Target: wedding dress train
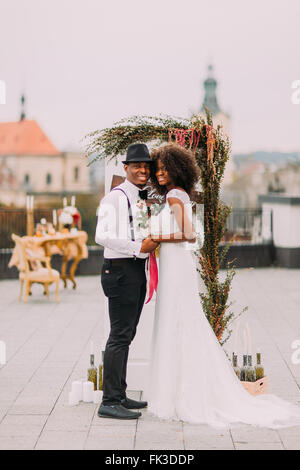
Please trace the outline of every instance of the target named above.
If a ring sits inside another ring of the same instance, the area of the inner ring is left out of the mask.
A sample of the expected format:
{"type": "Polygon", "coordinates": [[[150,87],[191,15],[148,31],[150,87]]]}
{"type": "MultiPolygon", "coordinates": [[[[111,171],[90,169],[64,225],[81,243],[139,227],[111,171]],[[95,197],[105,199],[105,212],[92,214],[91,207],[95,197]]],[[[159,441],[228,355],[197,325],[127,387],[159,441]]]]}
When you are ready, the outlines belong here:
{"type": "MultiPolygon", "coordinates": [[[[159,281],[156,301],[148,393],[148,410],[160,418],[172,420],[180,420],[191,423],[202,423],[218,428],[229,427],[242,423],[264,427],[276,428],[295,425],[300,425],[300,406],[285,401],[274,395],[269,394],[252,397],[242,386],[203,312],[199,292],[195,255],[186,242],[178,243],[161,243],[159,258],[159,281]]],[[[173,189],[166,196],[180,198],[186,205],[190,200],[188,194],[180,190],[173,189]]],[[[173,217],[167,202],[159,217],[173,217]]]]}

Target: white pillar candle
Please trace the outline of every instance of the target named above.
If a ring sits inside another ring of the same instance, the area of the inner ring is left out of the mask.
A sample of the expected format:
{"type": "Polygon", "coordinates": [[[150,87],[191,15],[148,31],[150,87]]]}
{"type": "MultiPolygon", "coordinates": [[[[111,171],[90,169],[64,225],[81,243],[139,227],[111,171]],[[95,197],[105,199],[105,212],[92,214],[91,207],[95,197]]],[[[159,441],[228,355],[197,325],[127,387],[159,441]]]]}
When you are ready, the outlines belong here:
{"type": "Polygon", "coordinates": [[[71,206],[75,207],[75,204],[76,198],[74,194],[71,198],[71,206]]]}
{"type": "Polygon", "coordinates": [[[99,404],[102,399],[103,392],[100,390],[94,390],[93,395],[93,401],[95,404],[99,404]]]}
{"type": "Polygon", "coordinates": [[[34,207],[34,196],[32,195],[29,197],[31,198],[30,201],[30,209],[33,209],[34,207]]]}
{"type": "Polygon", "coordinates": [[[57,224],[57,214],[55,209],[53,209],[53,225],[56,226],[57,224]]]}
{"type": "Polygon", "coordinates": [[[83,382],[81,381],[75,381],[73,382],[72,383],[72,390],[71,388],[72,393],[76,394],[78,401],[82,401],[83,397],[83,382]]]}
{"type": "Polygon", "coordinates": [[[92,340],[90,343],[90,355],[93,355],[94,353],[94,344],[92,340]]]}
{"type": "Polygon", "coordinates": [[[69,391],[69,404],[70,406],[74,406],[79,404],[79,401],[76,393],[71,391],[70,393],[69,391]]]}
{"type": "Polygon", "coordinates": [[[29,207],[29,197],[27,194],[26,199],[26,208],[28,211],[29,207]]]}
{"type": "Polygon", "coordinates": [[[84,382],[83,383],[83,401],[86,402],[93,402],[93,399],[94,385],[92,382],[88,381],[84,382]]]}
{"type": "Polygon", "coordinates": [[[67,205],[67,199],[65,196],[63,199],[63,207],[66,207],[67,205]]]}

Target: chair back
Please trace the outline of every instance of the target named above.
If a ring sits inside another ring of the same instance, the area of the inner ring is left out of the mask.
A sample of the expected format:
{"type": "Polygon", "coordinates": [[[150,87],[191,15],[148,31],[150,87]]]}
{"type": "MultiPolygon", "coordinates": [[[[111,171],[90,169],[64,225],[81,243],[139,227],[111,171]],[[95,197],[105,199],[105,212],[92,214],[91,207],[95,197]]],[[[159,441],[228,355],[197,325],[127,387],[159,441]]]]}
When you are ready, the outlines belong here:
{"type": "Polygon", "coordinates": [[[24,244],[21,238],[15,234],[12,234],[12,238],[16,245],[16,248],[19,260],[18,266],[17,266],[19,271],[25,271],[28,269],[28,265],[26,260],[26,256],[24,244]]]}

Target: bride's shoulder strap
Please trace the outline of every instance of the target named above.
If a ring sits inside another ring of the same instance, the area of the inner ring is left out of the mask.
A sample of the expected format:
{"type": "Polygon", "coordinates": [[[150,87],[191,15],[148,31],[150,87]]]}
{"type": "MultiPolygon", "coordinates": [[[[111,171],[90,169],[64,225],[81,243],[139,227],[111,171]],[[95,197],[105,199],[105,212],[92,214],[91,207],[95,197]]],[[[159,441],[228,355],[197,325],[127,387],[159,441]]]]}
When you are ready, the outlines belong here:
{"type": "Polygon", "coordinates": [[[174,188],[169,191],[166,196],[166,199],[172,198],[176,198],[180,200],[184,203],[185,203],[189,200],[189,196],[188,195],[185,191],[179,190],[174,188]]]}

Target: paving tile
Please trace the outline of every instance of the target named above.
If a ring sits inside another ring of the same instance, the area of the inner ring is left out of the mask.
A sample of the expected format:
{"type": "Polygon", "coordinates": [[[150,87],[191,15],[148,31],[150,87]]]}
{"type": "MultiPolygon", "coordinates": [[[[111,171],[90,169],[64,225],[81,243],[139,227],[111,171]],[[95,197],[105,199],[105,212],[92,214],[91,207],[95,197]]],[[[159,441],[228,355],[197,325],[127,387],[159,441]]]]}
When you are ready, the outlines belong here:
{"type": "Polygon", "coordinates": [[[36,450],[82,450],[87,436],[87,432],[73,431],[68,432],[62,431],[44,431],[40,437],[36,446],[36,450]]]}
{"type": "Polygon", "coordinates": [[[284,449],[289,450],[300,450],[300,435],[299,437],[293,436],[287,436],[282,438],[284,449]]]}
{"type": "Polygon", "coordinates": [[[50,415],[45,428],[46,431],[88,431],[90,427],[91,423],[95,410],[95,404],[80,404],[77,406],[57,406],[50,415]]]}
{"type": "Polygon", "coordinates": [[[253,442],[268,443],[281,443],[280,438],[277,431],[272,429],[264,428],[254,428],[250,426],[244,429],[232,429],[231,432],[234,443],[242,443],[246,442],[249,443],[253,442]]]}
{"type": "MultiPolygon", "coordinates": [[[[103,308],[98,276],[78,277],[78,290],[61,290],[62,301],[57,305],[53,299],[49,302],[41,295],[41,289],[37,286],[28,304],[18,302],[15,295],[20,283],[16,280],[0,281],[0,326],[1,338],[7,342],[7,364],[0,369],[0,449],[31,449],[35,447],[43,449],[151,449],[156,450],[171,449],[233,449],[300,449],[300,426],[281,429],[277,431],[246,426],[241,429],[234,428],[231,432],[215,430],[206,426],[160,420],[144,409],[138,421],[123,421],[98,418],[96,413],[98,405],[82,403],[76,407],[68,406],[68,394],[73,380],[86,377],[90,339],[100,346],[103,338],[103,308]]],[[[241,316],[251,327],[254,346],[261,345],[265,368],[269,378],[271,392],[300,405],[300,366],[291,363],[291,341],[300,337],[299,294],[300,271],[275,268],[266,269],[238,270],[233,282],[229,300],[235,300],[234,311],[239,311],[247,304],[250,310],[241,316]]],[[[129,390],[128,397],[141,400],[141,392],[129,390]]],[[[229,339],[225,348],[230,352],[233,338],[229,339]]],[[[99,359],[96,353],[96,364],[99,359]]]]}
{"type": "Polygon", "coordinates": [[[253,442],[249,443],[245,442],[246,443],[236,443],[235,445],[235,449],[238,450],[284,450],[283,444],[279,443],[275,443],[263,442],[265,443],[257,442],[253,442]]]}
{"type": "Polygon", "coordinates": [[[19,437],[15,436],[7,437],[0,436],[0,450],[33,450],[36,442],[36,438],[33,436],[19,437]]]}
{"type": "Polygon", "coordinates": [[[182,426],[182,422],[173,422],[161,421],[158,423],[154,421],[144,421],[140,419],[137,424],[136,443],[135,449],[161,449],[163,448],[184,449],[184,442],[182,426]]]}
{"type": "Polygon", "coordinates": [[[135,427],[124,425],[118,427],[96,426],[92,426],[89,433],[87,440],[84,447],[87,450],[98,450],[102,449],[113,450],[132,450],[134,447],[135,431],[135,427]]]}
{"type": "Polygon", "coordinates": [[[217,430],[205,425],[193,425],[184,423],[183,428],[183,432],[184,436],[185,448],[189,450],[192,449],[215,449],[234,450],[234,448],[231,436],[229,430],[217,430]]]}
{"type": "Polygon", "coordinates": [[[42,430],[45,423],[48,417],[47,415],[6,415],[0,425],[0,437],[32,437],[37,439],[42,430]]]}

